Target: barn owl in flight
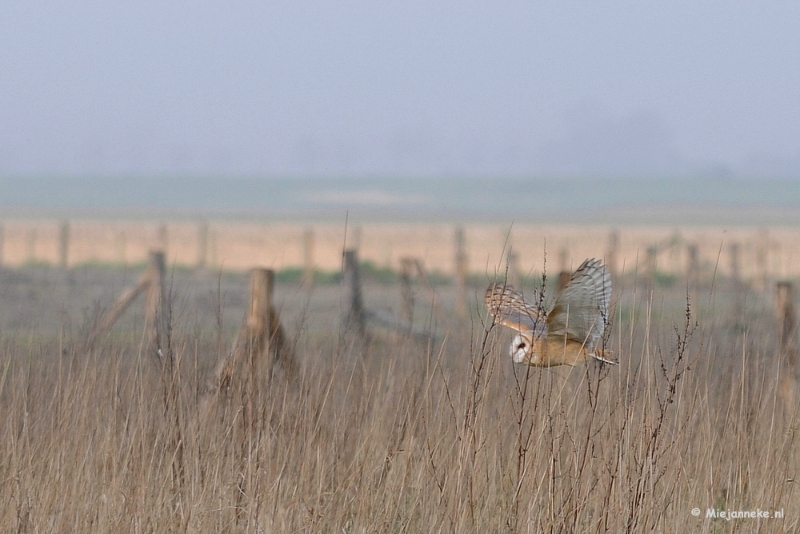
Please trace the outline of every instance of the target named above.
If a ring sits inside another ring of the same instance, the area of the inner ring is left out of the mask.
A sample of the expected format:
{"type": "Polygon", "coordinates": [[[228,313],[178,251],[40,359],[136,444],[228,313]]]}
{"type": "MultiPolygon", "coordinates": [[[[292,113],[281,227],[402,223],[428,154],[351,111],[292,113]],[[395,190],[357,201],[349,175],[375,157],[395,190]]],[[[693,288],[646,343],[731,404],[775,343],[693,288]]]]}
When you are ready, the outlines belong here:
{"type": "Polygon", "coordinates": [[[519,332],[512,341],[510,352],[515,363],[527,363],[533,366],[549,367],[560,365],[578,366],[592,359],[607,363],[618,363],[611,359],[612,355],[600,347],[607,322],[611,290],[611,280],[606,267],[598,259],[588,259],[573,273],[568,284],[558,296],[552,309],[542,319],[540,311],[525,301],[522,295],[509,286],[502,283],[494,283],[486,290],[485,303],[490,313],[495,317],[495,321],[519,332]]]}

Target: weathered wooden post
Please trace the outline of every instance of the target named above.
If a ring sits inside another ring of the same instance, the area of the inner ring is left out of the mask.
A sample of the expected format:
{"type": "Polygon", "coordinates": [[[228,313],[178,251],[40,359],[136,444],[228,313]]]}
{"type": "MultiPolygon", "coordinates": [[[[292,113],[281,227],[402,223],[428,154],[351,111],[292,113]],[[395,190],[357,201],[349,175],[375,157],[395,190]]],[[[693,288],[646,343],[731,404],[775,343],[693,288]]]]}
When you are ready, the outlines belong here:
{"type": "Polygon", "coordinates": [[[171,358],[170,347],[161,343],[168,341],[169,323],[169,304],[164,285],[165,281],[164,273],[165,269],[163,252],[151,251],[149,255],[149,266],[137,282],[135,286],[123,292],[111,308],[90,333],[87,339],[87,345],[91,345],[98,337],[110,329],[121,315],[136,298],[140,294],[147,291],[145,314],[146,325],[150,335],[150,343],[160,358],[167,356],[171,358]]]}
{"type": "Polygon", "coordinates": [[[795,404],[797,355],[796,346],[796,319],[794,307],[794,294],[792,282],[778,282],[776,289],[776,312],[778,325],[779,345],[780,353],[784,363],[779,390],[788,410],[794,410],[795,404]]]}
{"type": "Polygon", "coordinates": [[[618,258],[620,238],[619,235],[619,230],[613,229],[609,235],[608,251],[606,257],[606,265],[611,276],[616,277],[619,275],[618,258]]]}
{"type": "Polygon", "coordinates": [[[63,221],[59,227],[59,265],[62,269],[66,269],[68,265],[69,244],[70,232],[69,221],[63,221]]]}
{"type": "Polygon", "coordinates": [[[414,258],[404,257],[399,261],[401,262],[400,275],[400,284],[402,308],[402,313],[405,320],[411,325],[413,324],[413,318],[414,298],[412,285],[411,281],[412,271],[415,265],[414,258]]]}
{"type": "Polygon", "coordinates": [[[304,231],[303,238],[303,257],[304,261],[303,284],[307,287],[313,287],[315,275],[314,250],[315,241],[313,229],[308,228],[304,231]]]}
{"type": "Polygon", "coordinates": [[[250,271],[249,291],[250,299],[247,317],[245,323],[249,336],[248,343],[250,352],[265,353],[269,348],[269,338],[261,339],[266,332],[269,320],[269,311],[271,306],[274,282],[274,271],[267,269],[257,268],[250,271]]]}
{"type": "Polygon", "coordinates": [[[240,341],[244,346],[248,370],[246,383],[245,422],[247,429],[251,432],[255,427],[255,415],[256,397],[259,393],[257,386],[261,373],[259,368],[261,360],[268,358],[271,340],[268,334],[270,323],[269,318],[272,299],[274,276],[273,271],[266,269],[252,269],[250,275],[250,303],[248,313],[243,331],[245,336],[240,341]]]}
{"type": "Polygon", "coordinates": [[[257,268],[250,271],[250,297],[248,311],[231,350],[226,356],[217,362],[205,392],[206,396],[201,411],[205,411],[210,399],[209,394],[227,389],[231,384],[234,372],[241,361],[245,362],[247,377],[245,388],[246,425],[251,429],[254,418],[254,410],[253,399],[257,392],[256,383],[261,377],[262,373],[260,360],[266,358],[270,373],[273,360],[281,364],[288,380],[293,380],[297,374],[297,365],[293,353],[287,343],[285,334],[280,321],[280,316],[273,306],[274,271],[267,269],[257,268]],[[270,353],[274,354],[273,359],[269,357],[270,353]]]}
{"type": "Polygon", "coordinates": [[[89,335],[87,341],[87,345],[91,345],[99,336],[109,330],[119,317],[136,298],[140,294],[148,288],[150,283],[149,274],[148,270],[140,279],[134,287],[123,292],[109,311],[98,323],[89,335]]]}
{"type": "Polygon", "coordinates": [[[468,270],[467,261],[465,233],[463,226],[460,225],[455,228],[455,306],[456,314],[459,320],[466,320],[467,312],[466,283],[467,274],[468,270]]]}
{"type": "Polygon", "coordinates": [[[166,358],[170,364],[172,358],[170,342],[170,313],[169,300],[165,283],[165,262],[164,251],[150,251],[149,256],[149,266],[146,276],[149,282],[147,289],[146,306],[145,315],[150,326],[150,343],[159,358],[166,358]]]}
{"type": "Polygon", "coordinates": [[[198,223],[197,230],[197,249],[196,268],[201,269],[206,268],[208,257],[208,238],[209,226],[207,221],[202,220],[198,223]]]}
{"type": "Polygon", "coordinates": [[[366,332],[365,327],[365,316],[361,291],[359,267],[357,253],[355,249],[344,250],[343,281],[346,293],[345,296],[344,308],[347,309],[343,326],[345,332],[354,331],[360,337],[364,337],[366,332]]]}

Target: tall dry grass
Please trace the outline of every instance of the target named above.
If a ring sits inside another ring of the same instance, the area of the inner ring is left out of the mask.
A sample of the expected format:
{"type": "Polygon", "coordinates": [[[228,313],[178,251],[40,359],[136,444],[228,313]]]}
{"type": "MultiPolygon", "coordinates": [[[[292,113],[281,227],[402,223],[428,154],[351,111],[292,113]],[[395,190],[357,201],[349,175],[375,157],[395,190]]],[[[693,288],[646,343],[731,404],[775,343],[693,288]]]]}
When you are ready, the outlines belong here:
{"type": "Polygon", "coordinates": [[[608,344],[621,360],[617,367],[535,369],[512,365],[507,354],[509,332],[482,322],[476,308],[471,325],[440,330],[440,337],[426,341],[378,331],[366,342],[337,335],[335,329],[307,323],[293,329],[302,372],[296,383],[286,383],[279,368],[270,369],[249,389],[241,376],[203,412],[199,410],[206,371],[227,347],[229,333],[218,324],[194,325],[176,312],[171,336],[176,358],[172,367],[153,358],[134,337],[110,336],[91,350],[72,349],[70,335],[0,337],[0,530],[7,532],[593,532],[795,532],[799,523],[797,411],[779,401],[776,385],[782,366],[773,335],[775,325],[763,297],[749,293],[737,316],[723,287],[707,287],[687,306],[684,289],[652,289],[628,278],[615,286],[615,312],[608,344]],[[785,519],[706,519],[706,510],[784,510],[785,519]],[[256,395],[254,424],[245,424],[246,394],[256,395]]]}

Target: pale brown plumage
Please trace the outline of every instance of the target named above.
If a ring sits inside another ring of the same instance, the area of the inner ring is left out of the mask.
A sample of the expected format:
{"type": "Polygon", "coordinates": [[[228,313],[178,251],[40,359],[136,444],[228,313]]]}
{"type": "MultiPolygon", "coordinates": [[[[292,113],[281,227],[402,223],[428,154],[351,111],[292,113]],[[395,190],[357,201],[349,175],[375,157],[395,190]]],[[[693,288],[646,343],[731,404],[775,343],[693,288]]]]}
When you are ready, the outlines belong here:
{"type": "Polygon", "coordinates": [[[486,306],[497,322],[520,332],[513,340],[510,352],[515,363],[528,363],[535,366],[580,365],[593,358],[608,363],[617,363],[611,360],[611,354],[600,347],[608,317],[608,312],[611,293],[611,281],[607,269],[598,259],[587,259],[572,275],[569,282],[558,297],[551,311],[545,314],[525,301],[524,297],[510,286],[500,283],[491,284],[485,295],[486,306]]]}

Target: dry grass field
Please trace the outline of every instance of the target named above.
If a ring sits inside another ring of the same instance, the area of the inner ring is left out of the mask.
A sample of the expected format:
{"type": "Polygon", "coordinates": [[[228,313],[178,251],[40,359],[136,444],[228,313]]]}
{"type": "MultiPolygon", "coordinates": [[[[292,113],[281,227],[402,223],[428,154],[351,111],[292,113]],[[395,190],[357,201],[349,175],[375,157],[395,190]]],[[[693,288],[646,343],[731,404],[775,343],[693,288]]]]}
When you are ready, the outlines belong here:
{"type": "MultiPolygon", "coordinates": [[[[0,531],[9,532],[473,532],[796,532],[800,526],[800,458],[796,451],[800,414],[779,388],[788,372],[778,347],[771,292],[733,282],[718,272],[692,283],[661,276],[649,282],[634,271],[615,279],[609,346],[621,365],[542,369],[512,365],[507,351],[512,332],[487,322],[479,296],[503,265],[493,265],[470,279],[470,315],[463,323],[453,319],[453,286],[444,279],[433,288],[447,319],[432,314],[429,293],[417,287],[415,320],[435,333],[426,338],[375,326],[366,339],[340,334],[341,285],[322,282],[310,289],[297,283],[277,281],[275,299],[300,368],[294,380],[280,367],[264,362],[262,374],[249,378],[240,368],[225,391],[204,397],[207,374],[228,349],[247,308],[247,279],[243,272],[171,268],[169,276],[173,360],[160,360],[148,351],[141,303],[133,306],[109,333],[87,348],[82,340],[116,295],[136,279],[142,267],[78,266],[68,269],[37,265],[0,271],[0,531]],[[723,514],[759,511],[771,517],[726,519],[723,514]]],[[[363,289],[366,307],[398,314],[398,284],[366,275],[363,289]]],[[[527,295],[537,292],[536,273],[524,280],[527,295]]],[[[547,282],[544,300],[552,299],[552,282],[547,282]]]]}

